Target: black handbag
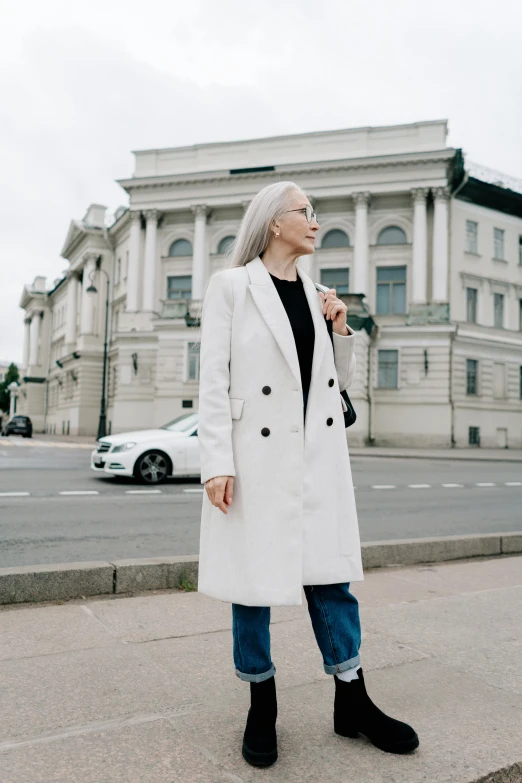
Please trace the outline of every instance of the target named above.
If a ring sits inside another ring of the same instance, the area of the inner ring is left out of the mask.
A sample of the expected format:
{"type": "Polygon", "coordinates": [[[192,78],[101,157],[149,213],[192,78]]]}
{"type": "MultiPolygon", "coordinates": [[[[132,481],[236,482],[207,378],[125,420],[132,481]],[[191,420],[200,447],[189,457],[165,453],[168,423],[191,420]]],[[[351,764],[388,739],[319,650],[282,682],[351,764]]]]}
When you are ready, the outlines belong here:
{"type": "MultiPolygon", "coordinates": [[[[356,420],[356,413],[346,390],[342,390],[340,393],[347,407],[346,411],[343,411],[345,426],[347,428],[353,425],[356,420]]],[[[332,348],[333,346],[333,325],[331,319],[327,319],[325,314],[325,320],[328,333],[332,342],[332,348]]],[[[326,291],[326,287],[315,284],[317,289],[322,291],[324,294],[324,288],[326,291]]]]}

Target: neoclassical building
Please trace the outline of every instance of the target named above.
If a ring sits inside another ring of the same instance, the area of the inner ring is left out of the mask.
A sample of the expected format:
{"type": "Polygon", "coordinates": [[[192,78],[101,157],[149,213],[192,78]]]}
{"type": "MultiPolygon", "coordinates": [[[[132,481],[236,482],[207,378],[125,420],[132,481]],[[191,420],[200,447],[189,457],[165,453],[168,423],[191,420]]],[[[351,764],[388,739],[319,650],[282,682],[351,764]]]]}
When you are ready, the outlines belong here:
{"type": "Polygon", "coordinates": [[[120,208],[109,222],[104,206],[91,204],[83,220],[72,221],[61,253],[68,262],[67,273],[48,290],[42,277],[24,289],[20,305],[24,309],[26,334],[21,406],[32,418],[36,430],[68,434],[94,434],[97,430],[101,396],[106,293],[109,302],[107,384],[108,426],[112,432],[157,426],[198,405],[199,339],[198,319],[208,277],[227,263],[225,253],[235,236],[244,210],[258,189],[277,180],[294,180],[309,194],[321,225],[315,255],[299,259],[299,264],[313,279],[331,287],[348,303],[348,321],[357,332],[357,375],[350,392],[359,417],[347,436],[353,445],[522,447],[522,183],[469,164],[460,150],[447,146],[447,122],[437,121],[397,126],[352,129],[136,152],[134,176],[119,183],[128,195],[129,208],[120,208]]]}

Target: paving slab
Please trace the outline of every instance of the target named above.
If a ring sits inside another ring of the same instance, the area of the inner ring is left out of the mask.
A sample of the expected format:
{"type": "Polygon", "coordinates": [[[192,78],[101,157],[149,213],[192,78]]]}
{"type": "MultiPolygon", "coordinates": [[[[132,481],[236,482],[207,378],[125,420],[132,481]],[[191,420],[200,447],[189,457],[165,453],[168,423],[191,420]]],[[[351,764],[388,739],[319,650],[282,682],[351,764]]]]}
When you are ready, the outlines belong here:
{"type": "Polygon", "coordinates": [[[279,761],[267,770],[255,770],[242,759],[240,749],[249,702],[249,686],[234,675],[230,604],[196,593],[169,592],[136,597],[77,600],[74,604],[4,607],[0,613],[0,783],[118,783],[122,781],[219,783],[264,780],[285,783],[384,783],[520,783],[522,779],[522,747],[516,727],[522,724],[522,678],[520,660],[522,645],[522,556],[371,571],[351,587],[360,602],[362,633],[361,656],[369,694],[384,711],[415,726],[422,744],[414,753],[402,757],[381,752],[362,737],[356,740],[338,737],[332,730],[334,680],[325,674],[306,606],[272,608],[272,657],[277,668],[279,761]]]}

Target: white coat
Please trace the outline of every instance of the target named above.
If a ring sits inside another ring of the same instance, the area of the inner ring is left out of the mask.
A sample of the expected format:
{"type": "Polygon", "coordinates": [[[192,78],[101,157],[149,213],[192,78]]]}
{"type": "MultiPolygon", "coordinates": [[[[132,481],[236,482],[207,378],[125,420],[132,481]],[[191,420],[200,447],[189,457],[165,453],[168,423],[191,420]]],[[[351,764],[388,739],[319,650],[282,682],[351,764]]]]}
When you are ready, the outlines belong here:
{"type": "Polygon", "coordinates": [[[233,498],[227,514],[212,504],[204,491],[201,518],[198,591],[224,601],[253,606],[302,605],[302,586],[364,580],[358,523],[340,390],[348,388],[355,375],[354,331],[344,337],[333,332],[334,351],[327,330],[320,297],[311,278],[297,267],[314,321],[315,335],[311,381],[304,427],[301,375],[293,332],[284,306],[262,259],[258,257],[244,265],[223,270],[212,275],[203,304],[201,330],[199,412],[198,434],[201,463],[201,484],[216,476],[234,476],[233,498]]]}

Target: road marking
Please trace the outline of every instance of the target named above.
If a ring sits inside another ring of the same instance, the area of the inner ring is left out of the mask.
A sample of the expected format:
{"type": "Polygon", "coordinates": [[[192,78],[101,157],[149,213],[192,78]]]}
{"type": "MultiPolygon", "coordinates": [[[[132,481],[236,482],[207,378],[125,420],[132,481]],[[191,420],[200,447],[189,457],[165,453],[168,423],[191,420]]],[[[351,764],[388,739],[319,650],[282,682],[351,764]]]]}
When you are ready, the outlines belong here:
{"type": "Polygon", "coordinates": [[[0,492],[0,497],[15,497],[24,496],[28,496],[31,494],[28,492],[0,492]]]}
{"type": "Polygon", "coordinates": [[[408,485],[410,489],[411,488],[429,488],[432,486],[428,484],[415,484],[413,485],[408,485]]]}
{"type": "Polygon", "coordinates": [[[379,489],[387,489],[396,488],[396,485],[372,485],[371,484],[372,488],[379,489]]]}
{"type": "Polygon", "coordinates": [[[450,488],[453,487],[461,487],[465,486],[463,484],[453,483],[445,483],[441,486],[450,488]]]}
{"type": "Polygon", "coordinates": [[[519,482],[516,481],[512,482],[504,482],[506,486],[522,486],[522,482],[519,482]]]}
{"type": "Polygon", "coordinates": [[[184,489],[183,492],[188,493],[200,493],[204,492],[204,488],[187,488],[189,489],[184,489]]]}
{"type": "Polygon", "coordinates": [[[99,493],[98,491],[92,490],[79,490],[77,491],[74,490],[70,491],[60,491],[59,494],[62,495],[98,495],[99,493]]]}
{"type": "Polygon", "coordinates": [[[480,482],[476,483],[476,486],[485,487],[489,487],[496,486],[496,484],[491,482],[480,482]]]}
{"type": "Polygon", "coordinates": [[[128,490],[127,489],[126,494],[162,494],[162,490],[158,489],[142,489],[140,490],[128,490]]]}

